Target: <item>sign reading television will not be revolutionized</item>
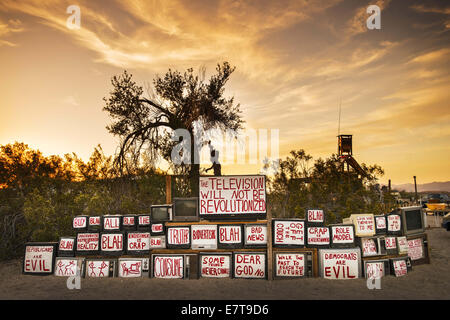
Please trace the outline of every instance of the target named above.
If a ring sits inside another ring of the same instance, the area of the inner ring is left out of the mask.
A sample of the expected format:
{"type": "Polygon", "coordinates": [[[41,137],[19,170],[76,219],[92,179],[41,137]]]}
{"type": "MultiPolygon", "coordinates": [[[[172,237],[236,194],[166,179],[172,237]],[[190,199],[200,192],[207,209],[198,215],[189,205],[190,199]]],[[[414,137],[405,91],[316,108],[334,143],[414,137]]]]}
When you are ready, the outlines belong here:
{"type": "Polygon", "coordinates": [[[251,175],[247,176],[204,176],[199,178],[199,213],[200,217],[211,219],[240,219],[244,218],[259,219],[264,219],[266,216],[266,183],[265,176],[261,175],[251,175]]]}

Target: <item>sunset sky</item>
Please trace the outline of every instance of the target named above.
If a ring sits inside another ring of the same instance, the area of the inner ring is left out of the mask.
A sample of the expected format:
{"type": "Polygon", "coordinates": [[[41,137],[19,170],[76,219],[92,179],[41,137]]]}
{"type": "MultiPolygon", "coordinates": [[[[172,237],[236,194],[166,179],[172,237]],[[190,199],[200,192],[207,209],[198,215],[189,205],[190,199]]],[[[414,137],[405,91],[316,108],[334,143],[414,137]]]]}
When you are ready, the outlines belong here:
{"type": "MultiPolygon", "coordinates": [[[[257,129],[279,129],[280,155],[284,157],[290,150],[303,148],[315,158],[326,157],[337,151],[338,111],[341,100],[341,134],[354,134],[354,156],[360,162],[382,165],[386,173],[381,182],[391,179],[393,184],[412,182],[415,174],[419,183],[450,180],[450,1],[361,0],[297,1],[186,1],[72,1],[31,1],[1,0],[0,8],[0,144],[23,142],[47,155],[74,152],[86,160],[99,143],[108,155],[116,151],[118,138],[111,135],[105,128],[111,121],[104,110],[102,98],[109,95],[111,77],[128,70],[139,84],[150,83],[156,74],[162,75],[170,68],[180,70],[205,66],[208,74],[213,73],[216,63],[228,61],[237,68],[226,88],[225,96],[234,96],[241,106],[247,127],[257,129]],[[368,30],[366,26],[366,7],[376,3],[381,9],[381,30],[368,30]],[[81,30],[70,30],[66,25],[69,5],[78,5],[81,10],[81,30]]],[[[261,166],[236,165],[225,169],[225,174],[258,173],[261,166]]]]}

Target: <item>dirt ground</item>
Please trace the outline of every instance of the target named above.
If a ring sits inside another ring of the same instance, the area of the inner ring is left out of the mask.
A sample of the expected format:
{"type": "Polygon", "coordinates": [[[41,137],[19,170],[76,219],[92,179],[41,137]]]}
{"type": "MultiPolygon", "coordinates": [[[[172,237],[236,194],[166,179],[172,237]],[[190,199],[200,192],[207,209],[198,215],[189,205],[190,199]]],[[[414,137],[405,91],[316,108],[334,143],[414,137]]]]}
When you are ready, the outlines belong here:
{"type": "Polygon", "coordinates": [[[412,272],[405,277],[397,278],[390,275],[381,279],[381,290],[368,290],[365,279],[345,280],[329,280],[318,278],[268,281],[264,280],[222,279],[176,280],[149,279],[151,278],[129,279],[113,278],[103,279],[85,278],[81,280],[81,290],[68,290],[66,284],[66,278],[51,276],[27,276],[21,274],[21,261],[17,260],[0,263],[0,299],[150,299],[154,300],[163,299],[231,300],[244,299],[258,300],[271,299],[280,300],[299,299],[388,299],[450,299],[450,272],[449,268],[450,248],[450,233],[442,228],[436,228],[427,230],[431,254],[431,264],[427,265],[414,266],[412,272]]]}

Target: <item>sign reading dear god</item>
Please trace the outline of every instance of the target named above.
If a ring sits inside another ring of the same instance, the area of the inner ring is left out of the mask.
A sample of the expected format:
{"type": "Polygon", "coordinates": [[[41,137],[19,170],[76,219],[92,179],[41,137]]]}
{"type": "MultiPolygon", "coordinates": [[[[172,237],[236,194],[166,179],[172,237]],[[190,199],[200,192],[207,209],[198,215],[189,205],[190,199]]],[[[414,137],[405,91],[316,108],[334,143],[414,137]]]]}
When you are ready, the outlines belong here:
{"type": "Polygon", "coordinates": [[[199,212],[200,216],[211,215],[216,215],[227,216],[239,214],[240,215],[265,215],[266,211],[266,197],[265,176],[257,175],[255,176],[226,176],[200,177],[200,204],[199,212]]]}

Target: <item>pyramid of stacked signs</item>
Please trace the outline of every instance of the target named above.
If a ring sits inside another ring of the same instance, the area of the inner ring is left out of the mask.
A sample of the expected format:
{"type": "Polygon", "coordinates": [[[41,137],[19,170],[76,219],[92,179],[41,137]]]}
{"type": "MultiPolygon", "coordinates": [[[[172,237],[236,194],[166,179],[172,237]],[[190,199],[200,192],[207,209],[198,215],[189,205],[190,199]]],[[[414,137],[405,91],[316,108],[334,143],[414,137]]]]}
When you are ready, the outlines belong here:
{"type": "Polygon", "coordinates": [[[272,219],[267,217],[265,176],[202,176],[199,181],[199,196],[194,198],[174,198],[171,204],[152,205],[148,214],[130,215],[76,216],[73,220],[74,236],[61,237],[57,243],[26,243],[23,265],[23,274],[44,275],[94,277],[145,277],[171,279],[223,278],[284,279],[320,276],[329,279],[378,278],[387,275],[404,276],[415,264],[429,263],[428,243],[424,228],[423,214],[420,207],[403,208],[386,215],[358,214],[352,215],[341,224],[326,225],[324,210],[318,209],[308,209],[305,213],[305,219],[272,219]]]}

